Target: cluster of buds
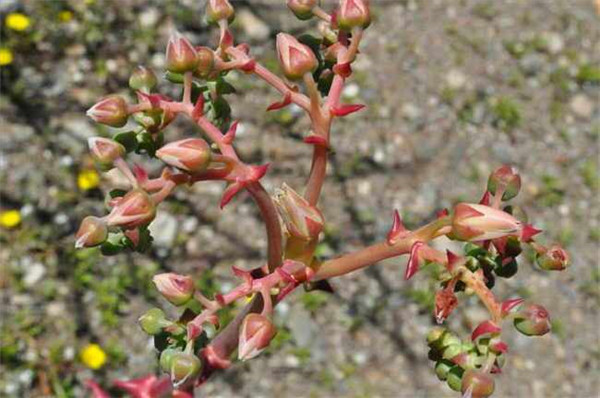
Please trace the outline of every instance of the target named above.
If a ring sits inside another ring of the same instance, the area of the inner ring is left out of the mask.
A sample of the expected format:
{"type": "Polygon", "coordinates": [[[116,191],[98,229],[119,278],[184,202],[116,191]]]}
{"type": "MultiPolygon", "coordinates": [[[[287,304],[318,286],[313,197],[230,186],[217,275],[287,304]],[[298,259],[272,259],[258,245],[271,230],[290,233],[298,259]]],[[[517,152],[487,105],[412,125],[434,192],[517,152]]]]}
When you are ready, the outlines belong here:
{"type": "MultiPolygon", "coordinates": [[[[277,333],[272,308],[302,284],[308,291],[316,289],[331,291],[327,278],[343,275],[391,257],[409,254],[405,278],[410,279],[424,266],[438,266],[434,317],[441,325],[460,304],[461,295],[476,295],[491,314],[489,319],[476,326],[467,340],[444,328],[435,326],[427,338],[436,374],[453,389],[471,397],[488,397],[494,392],[494,375],[503,367],[508,347],[501,339],[503,323],[509,319],[518,331],[528,336],[539,336],[550,332],[549,314],[541,305],[523,303],[522,299],[497,300],[492,291],[497,278],[512,278],[518,271],[517,259],[526,244],[532,247],[541,270],[563,270],[569,266],[569,255],[558,245],[545,246],[534,239],[540,231],[529,224],[521,208],[503,203],[517,196],[522,180],[514,168],[505,165],[492,172],[480,203],[459,203],[450,211],[441,211],[436,219],[413,232],[405,228],[398,212],[385,241],[347,255],[321,262],[315,251],[326,220],[317,205],[326,173],[332,119],[348,115],[365,107],[358,104],[340,104],[343,85],[350,76],[364,30],[372,22],[368,0],[340,0],[331,14],[322,9],[318,0],[287,0],[287,7],[300,19],[320,18],[319,37],[297,37],[281,32],[276,37],[277,56],[284,77],[304,85],[304,91],[272,73],[251,57],[248,44],[236,44],[228,26],[236,13],[229,0],[208,0],[205,20],[218,26],[220,33],[217,48],[195,46],[177,31],[171,37],[166,48],[166,80],[183,87],[180,101],[155,92],[158,80],[153,71],[141,65],[134,69],[128,82],[138,101],[129,103],[122,95],[110,95],[91,107],[87,114],[96,122],[115,128],[136,126],[116,132],[112,137],[95,137],[88,140],[92,158],[104,169],[117,168],[131,185],[127,190],[113,189],[106,201],[111,210],[103,217],[87,216],[82,222],[74,243],[78,248],[99,246],[104,255],[115,255],[125,250],[146,251],[153,241],[147,226],[154,220],[158,207],[177,186],[211,180],[227,183],[220,204],[222,209],[240,191],[247,190],[258,206],[267,229],[268,252],[266,265],[250,271],[232,267],[233,274],[242,281],[230,291],[207,297],[197,287],[191,276],[163,272],[152,279],[160,295],[182,312],[172,320],[159,308],[152,308],[139,318],[140,329],[152,337],[159,354],[160,368],[169,375],[159,379],[154,376],[114,384],[134,396],[155,397],[168,393],[173,397],[190,397],[195,384],[205,381],[214,371],[228,367],[236,347],[238,360],[246,361],[264,352],[277,333]],[[266,108],[273,111],[294,103],[306,112],[311,122],[311,133],[303,141],[314,146],[312,168],[302,195],[285,184],[271,196],[261,184],[269,165],[248,165],[239,158],[234,145],[238,121],[233,121],[226,97],[236,90],[225,78],[232,69],[263,79],[284,97],[266,108]],[[185,116],[204,132],[204,138],[187,138],[165,143],[165,130],[177,116],[185,116]],[[159,177],[153,178],[141,166],[130,167],[127,158],[135,153],[165,164],[159,177]],[[464,243],[463,254],[441,253],[428,243],[441,235],[464,243]],[[223,308],[248,300],[246,307],[231,321],[224,325],[223,308]]],[[[89,384],[96,398],[108,397],[94,382],[89,384]]]]}

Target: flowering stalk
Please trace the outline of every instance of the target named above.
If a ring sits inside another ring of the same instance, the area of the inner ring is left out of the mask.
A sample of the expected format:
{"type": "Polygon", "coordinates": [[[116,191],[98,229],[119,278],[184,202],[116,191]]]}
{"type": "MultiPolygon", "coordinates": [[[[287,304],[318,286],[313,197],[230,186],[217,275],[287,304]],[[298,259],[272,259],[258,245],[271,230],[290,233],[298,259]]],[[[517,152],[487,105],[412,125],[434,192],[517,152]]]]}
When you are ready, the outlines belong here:
{"type": "MultiPolygon", "coordinates": [[[[250,271],[231,267],[240,284],[227,292],[209,298],[196,288],[193,277],[169,273],[155,275],[153,281],[162,297],[183,311],[178,319],[168,319],[160,308],[151,309],[138,319],[143,331],[153,336],[167,336],[167,346],[160,354],[160,365],[169,378],[148,377],[130,381],[119,381],[114,384],[134,396],[155,397],[165,393],[175,397],[190,397],[195,386],[207,380],[212,373],[230,366],[235,349],[240,360],[249,360],[265,350],[277,331],[272,309],[299,286],[327,286],[325,281],[373,265],[384,259],[407,255],[404,277],[411,280],[425,267],[435,267],[439,288],[435,295],[435,319],[442,325],[461,302],[463,293],[476,295],[489,313],[489,319],[476,326],[467,340],[442,327],[434,327],[427,337],[437,376],[451,388],[472,397],[487,397],[494,391],[494,375],[503,366],[508,347],[500,338],[507,319],[525,335],[543,335],[550,330],[549,314],[544,307],[518,299],[498,300],[492,290],[496,279],[515,276],[522,245],[530,245],[542,270],[564,270],[569,264],[569,255],[558,245],[545,246],[534,239],[540,231],[520,220],[511,206],[502,208],[504,202],[517,196],[522,180],[514,168],[505,165],[492,172],[481,203],[459,203],[450,211],[441,211],[433,221],[413,230],[407,229],[396,211],[386,238],[355,252],[320,261],[314,254],[324,228],[325,216],[318,206],[326,174],[333,121],[361,110],[365,106],[340,102],[346,80],[350,78],[364,32],[372,21],[368,0],[340,0],[337,8],[328,13],[314,0],[287,0],[288,7],[299,19],[319,18],[321,39],[310,44],[285,33],[277,34],[276,53],[285,78],[275,75],[251,56],[248,44],[236,44],[228,25],[236,13],[229,0],[209,0],[205,19],[219,28],[219,40],[214,48],[196,47],[176,31],[171,37],[166,50],[167,79],[182,86],[180,101],[155,93],[156,74],[142,65],[133,71],[128,84],[136,93],[137,103],[130,103],[122,96],[111,95],[101,100],[87,112],[94,121],[118,128],[132,120],[139,128],[107,138],[93,137],[89,143],[93,158],[104,168],[119,168],[131,185],[129,192],[111,191],[109,215],[85,217],[76,236],[76,248],[99,246],[103,254],[112,255],[128,250],[146,251],[152,242],[148,228],[160,206],[178,186],[212,180],[226,183],[219,206],[223,208],[242,191],[247,191],[256,203],[265,226],[267,241],[266,265],[250,271]],[[281,97],[266,109],[272,112],[294,103],[305,112],[312,128],[303,141],[312,148],[312,164],[302,195],[285,185],[273,195],[261,184],[269,165],[250,165],[240,158],[234,145],[238,122],[232,120],[225,96],[234,91],[225,76],[233,69],[261,79],[276,90],[281,97]],[[177,117],[187,118],[203,132],[203,138],[191,138],[165,143],[165,129],[177,117]],[[159,177],[151,177],[145,169],[127,164],[127,154],[133,152],[160,159],[165,165],[159,177]],[[464,243],[464,253],[440,252],[431,243],[442,236],[464,243]],[[226,326],[221,324],[220,310],[249,298],[249,302],[226,326]]],[[[98,398],[106,393],[92,381],[89,387],[98,398]]]]}

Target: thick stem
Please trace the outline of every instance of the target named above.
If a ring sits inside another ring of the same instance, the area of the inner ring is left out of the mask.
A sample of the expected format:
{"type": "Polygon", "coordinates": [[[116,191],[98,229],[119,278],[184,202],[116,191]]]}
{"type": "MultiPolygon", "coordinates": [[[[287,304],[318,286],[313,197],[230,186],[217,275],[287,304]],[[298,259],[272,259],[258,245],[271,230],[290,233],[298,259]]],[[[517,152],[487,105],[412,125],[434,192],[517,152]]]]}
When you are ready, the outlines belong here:
{"type": "Polygon", "coordinates": [[[501,304],[497,302],[493,293],[488,289],[483,280],[482,275],[474,273],[465,268],[461,270],[460,280],[466,284],[468,288],[472,289],[486,307],[490,313],[494,322],[499,323],[502,318],[501,304]]]}
{"type": "Polygon", "coordinates": [[[328,150],[326,147],[319,145],[315,145],[313,151],[313,156],[311,168],[304,195],[305,199],[312,205],[315,206],[318,202],[323,184],[325,179],[328,160],[328,150]]]}
{"type": "Polygon", "coordinates": [[[312,10],[313,15],[326,22],[331,22],[331,16],[319,6],[315,6],[312,10]]]}
{"type": "Polygon", "coordinates": [[[282,94],[290,94],[291,98],[291,101],[307,111],[310,111],[310,100],[304,95],[291,90],[282,79],[277,76],[261,65],[257,63],[254,69],[254,73],[259,77],[272,86],[282,94]]]}
{"type": "Polygon", "coordinates": [[[282,232],[279,218],[271,198],[260,182],[249,183],[247,188],[260,210],[266,228],[268,245],[268,267],[271,272],[282,265],[283,256],[282,237],[282,232]]]}
{"type": "Polygon", "coordinates": [[[185,72],[184,76],[183,93],[183,98],[182,102],[185,104],[191,104],[191,95],[193,79],[193,76],[191,71],[187,71],[189,72],[185,72]]]}

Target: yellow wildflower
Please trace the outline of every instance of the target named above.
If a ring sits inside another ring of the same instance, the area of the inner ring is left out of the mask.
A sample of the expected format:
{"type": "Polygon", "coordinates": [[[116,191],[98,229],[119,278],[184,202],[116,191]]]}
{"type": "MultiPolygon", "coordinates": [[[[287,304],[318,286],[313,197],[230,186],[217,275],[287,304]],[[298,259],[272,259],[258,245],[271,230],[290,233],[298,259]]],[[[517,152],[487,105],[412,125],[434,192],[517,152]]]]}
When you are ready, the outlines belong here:
{"type": "Polygon", "coordinates": [[[95,170],[91,169],[84,169],[86,170],[81,170],[78,176],[77,180],[78,186],[81,190],[85,191],[90,190],[96,188],[99,184],[100,179],[98,174],[95,170]]]}
{"type": "Polygon", "coordinates": [[[11,50],[7,48],[0,48],[0,66],[8,65],[12,63],[13,61],[13,55],[11,50]]]}
{"type": "Polygon", "coordinates": [[[80,355],[81,361],[88,367],[95,370],[101,368],[105,364],[107,357],[106,353],[102,349],[98,344],[88,344],[81,350],[80,355]]]}
{"type": "Polygon", "coordinates": [[[66,11],[61,11],[58,15],[59,20],[62,22],[69,22],[72,18],[73,17],[73,13],[71,11],[65,10],[66,11]]]}
{"type": "Polygon", "coordinates": [[[31,22],[30,19],[27,15],[20,13],[9,13],[5,19],[5,23],[8,28],[17,31],[24,31],[29,27],[31,22]]]}
{"type": "Polygon", "coordinates": [[[4,227],[9,229],[13,228],[17,226],[21,223],[21,215],[19,210],[7,210],[9,211],[4,211],[0,213],[0,224],[4,227]]]}

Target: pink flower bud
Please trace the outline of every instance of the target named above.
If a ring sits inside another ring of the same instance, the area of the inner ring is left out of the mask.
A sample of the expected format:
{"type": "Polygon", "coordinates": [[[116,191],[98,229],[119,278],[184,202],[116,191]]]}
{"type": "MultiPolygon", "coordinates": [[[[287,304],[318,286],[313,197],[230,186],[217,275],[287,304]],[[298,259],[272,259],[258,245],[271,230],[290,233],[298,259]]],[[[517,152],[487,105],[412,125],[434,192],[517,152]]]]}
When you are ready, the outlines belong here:
{"type": "Polygon", "coordinates": [[[105,166],[111,165],[118,158],[122,157],[126,152],[125,148],[119,143],[111,139],[100,137],[92,137],[88,139],[88,145],[94,160],[105,166]]]}
{"type": "Polygon", "coordinates": [[[301,196],[292,189],[288,185],[284,184],[281,190],[279,190],[274,198],[275,205],[286,227],[288,233],[292,236],[300,239],[309,240],[317,238],[323,228],[324,222],[324,218],[319,209],[311,205],[301,196]]]}
{"type": "Polygon", "coordinates": [[[561,247],[557,245],[552,245],[544,252],[536,255],[536,261],[539,267],[545,270],[551,270],[560,271],[566,269],[570,264],[570,259],[568,253],[561,247]]]}
{"type": "Polygon", "coordinates": [[[318,64],[316,57],[309,47],[301,43],[293,36],[283,33],[278,33],[276,40],[276,45],[279,62],[286,77],[292,80],[300,79],[304,74],[312,72],[317,68],[318,64]]]}
{"type": "Polygon", "coordinates": [[[454,213],[452,220],[452,234],[455,239],[466,241],[479,241],[499,238],[504,236],[513,235],[518,235],[522,228],[522,223],[508,213],[488,206],[477,204],[460,203],[455,206],[454,213]]]}
{"type": "Polygon", "coordinates": [[[108,229],[105,221],[97,217],[89,216],[84,218],[76,235],[75,248],[91,247],[99,245],[107,239],[108,235],[108,229]]]}
{"type": "Polygon", "coordinates": [[[184,276],[173,273],[164,273],[153,276],[153,281],[157,289],[168,301],[177,306],[183,305],[192,298],[195,290],[194,283],[190,276],[184,276]]]}
{"type": "MultiPolygon", "coordinates": [[[[336,63],[338,59],[341,52],[343,52],[347,51],[346,47],[342,44],[340,42],[336,42],[329,46],[328,46],[324,53],[324,57],[326,61],[333,63],[336,63]]],[[[355,55],[352,59],[348,60],[349,62],[353,62],[355,58],[355,55]]]]}
{"type": "Polygon", "coordinates": [[[340,0],[337,15],[337,20],[338,26],[341,30],[348,31],[352,30],[352,28],[358,27],[367,28],[371,22],[371,18],[368,0],[340,0]]]}
{"type": "Polygon", "coordinates": [[[147,68],[143,66],[138,66],[132,73],[129,80],[129,86],[134,90],[141,90],[146,92],[150,92],[157,84],[157,80],[156,76],[152,70],[147,68]]]}
{"type": "Polygon", "coordinates": [[[494,195],[499,190],[503,190],[502,200],[509,200],[517,195],[521,186],[521,178],[517,171],[512,167],[507,165],[503,165],[490,174],[488,181],[488,185],[487,190],[494,195]]]}
{"type": "Polygon", "coordinates": [[[207,78],[213,72],[214,68],[214,51],[207,47],[196,47],[197,57],[198,63],[194,73],[198,77],[203,78],[207,78]]]}
{"type": "Polygon", "coordinates": [[[244,318],[240,331],[239,337],[238,354],[239,359],[244,361],[255,357],[261,353],[269,344],[275,335],[277,330],[269,319],[263,315],[251,313],[244,318]]]}
{"type": "Polygon", "coordinates": [[[301,20],[307,20],[313,17],[313,11],[312,13],[313,8],[317,5],[317,0],[287,0],[287,4],[288,8],[292,11],[297,18],[301,20]]]}
{"type": "Polygon", "coordinates": [[[465,396],[469,396],[473,398],[487,398],[493,394],[495,387],[495,383],[493,377],[489,373],[485,373],[481,371],[470,369],[463,374],[461,391],[465,396]]]}
{"type": "Polygon", "coordinates": [[[540,305],[531,304],[523,310],[515,314],[514,327],[523,334],[529,336],[541,336],[547,334],[551,329],[551,325],[548,311],[540,305]]]}
{"type": "Polygon", "coordinates": [[[174,73],[183,73],[189,71],[193,71],[196,67],[198,62],[196,50],[189,41],[178,32],[174,32],[171,36],[167,45],[166,56],[166,69],[174,73]]]}
{"type": "Polygon", "coordinates": [[[222,20],[228,20],[228,22],[232,22],[235,15],[235,11],[233,7],[228,0],[209,0],[206,7],[206,18],[208,23],[215,24],[222,20]]]}
{"type": "Polygon", "coordinates": [[[199,172],[205,170],[209,164],[211,159],[211,152],[209,144],[205,140],[197,138],[191,138],[169,143],[161,148],[156,153],[157,157],[169,165],[188,172],[199,172]]]}
{"type": "Polygon", "coordinates": [[[102,99],[89,109],[86,114],[96,122],[104,124],[113,127],[123,127],[127,122],[128,116],[129,116],[126,102],[124,98],[118,95],[111,95],[102,99]]]}
{"type": "Polygon", "coordinates": [[[156,214],[156,208],[150,196],[144,191],[140,189],[134,189],[121,198],[107,217],[107,224],[113,226],[118,226],[124,229],[130,229],[149,224],[154,218],[156,214]]]}

